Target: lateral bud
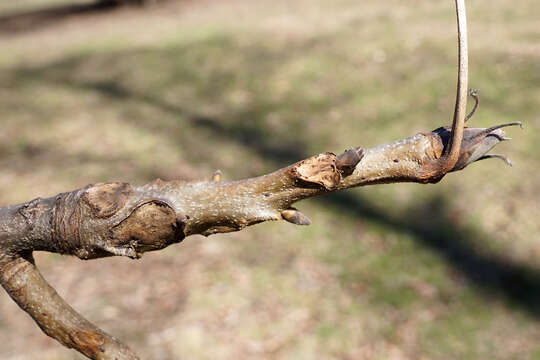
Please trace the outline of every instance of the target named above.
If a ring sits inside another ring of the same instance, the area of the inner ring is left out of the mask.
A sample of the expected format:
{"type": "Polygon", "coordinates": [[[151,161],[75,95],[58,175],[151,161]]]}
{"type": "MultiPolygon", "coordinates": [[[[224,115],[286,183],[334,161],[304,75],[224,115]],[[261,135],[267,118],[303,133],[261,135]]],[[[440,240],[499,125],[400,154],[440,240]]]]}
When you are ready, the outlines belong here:
{"type": "Polygon", "coordinates": [[[291,223],[298,225],[310,225],[311,223],[310,219],[305,215],[299,211],[294,208],[290,208],[281,212],[281,215],[283,219],[291,223]]]}
{"type": "Polygon", "coordinates": [[[214,182],[218,182],[222,181],[222,173],[219,169],[215,171],[212,176],[212,181],[214,182]]]}
{"type": "Polygon", "coordinates": [[[345,151],[341,154],[336,156],[335,164],[337,169],[342,175],[344,177],[351,175],[359,162],[363,158],[364,154],[363,149],[359,147],[357,147],[345,151]]]}

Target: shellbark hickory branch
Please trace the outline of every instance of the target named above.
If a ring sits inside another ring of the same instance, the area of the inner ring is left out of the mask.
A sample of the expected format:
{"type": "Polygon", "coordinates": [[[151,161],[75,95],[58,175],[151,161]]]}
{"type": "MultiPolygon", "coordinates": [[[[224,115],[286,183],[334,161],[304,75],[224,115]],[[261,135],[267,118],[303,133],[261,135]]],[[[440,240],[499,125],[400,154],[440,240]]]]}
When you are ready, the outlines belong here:
{"type": "MultiPolygon", "coordinates": [[[[440,128],[431,132],[419,134],[387,144],[368,149],[354,148],[337,155],[328,152],[316,155],[266,175],[243,180],[227,182],[215,177],[210,181],[185,182],[156,180],[140,187],[117,182],[92,185],[47,199],[36,199],[24,204],[1,209],[0,216],[2,227],[11,229],[1,236],[0,251],[9,255],[40,250],[72,255],[85,259],[117,255],[139,258],[144,252],[162,249],[192,234],[208,235],[240,230],[247,226],[271,220],[284,220],[301,225],[309,224],[307,217],[291,207],[293,203],[309,197],[358,186],[386,183],[405,182],[434,183],[443,178],[438,162],[444,154],[451,132],[449,128],[440,128]]],[[[461,170],[472,162],[490,157],[487,153],[499,142],[506,140],[502,127],[521,123],[510,123],[486,129],[465,128],[457,163],[452,171],[461,170]]]]}
{"type": "Polygon", "coordinates": [[[458,22],[459,63],[456,102],[452,126],[441,128],[370,149],[354,148],[337,155],[330,153],[319,154],[264,176],[232,182],[222,182],[220,171],[214,174],[210,182],[155,181],[137,188],[125,183],[105,183],[93,185],[46,199],[39,198],[29,202],[0,209],[0,283],[17,304],[30,315],[47,335],[93,359],[133,360],[138,358],[132,350],[85,319],[70,307],[43,278],[34,264],[31,252],[40,250],[73,255],[83,260],[116,255],[138,258],[145,252],[162,249],[193,234],[211,235],[215,233],[236,231],[250,225],[270,220],[285,220],[298,225],[309,225],[309,219],[293,207],[293,203],[306,198],[353,187],[374,184],[400,182],[434,183],[440,181],[448,172],[460,170],[477,160],[505,157],[487,153],[498,143],[508,139],[501,128],[521,123],[504,124],[485,129],[464,128],[464,123],[472,114],[465,117],[467,81],[467,36],[464,0],[455,0],[458,22]]]}
{"type": "MultiPolygon", "coordinates": [[[[451,136],[451,128],[440,128],[431,132],[418,134],[411,137],[369,149],[353,148],[341,154],[325,153],[316,155],[264,176],[231,182],[221,181],[221,175],[214,175],[211,181],[191,182],[157,180],[139,187],[117,182],[97,184],[46,199],[39,198],[23,204],[0,208],[0,283],[16,303],[33,318],[46,334],[56,339],[68,348],[74,348],[92,359],[139,359],[131,349],[95,326],[72,309],[43,278],[34,264],[32,251],[46,251],[77,256],[83,260],[117,255],[139,258],[146,251],[158,250],[183,240],[186,236],[197,234],[207,235],[240,230],[247,226],[270,220],[283,220],[300,225],[310,225],[308,217],[292,207],[293,203],[306,198],[358,186],[384,183],[405,182],[435,183],[444,176],[439,163],[451,136]]],[[[511,123],[484,129],[465,128],[457,163],[452,171],[460,170],[475,161],[493,157],[486,153],[498,143],[507,139],[501,127],[521,124],[511,123]]]]}

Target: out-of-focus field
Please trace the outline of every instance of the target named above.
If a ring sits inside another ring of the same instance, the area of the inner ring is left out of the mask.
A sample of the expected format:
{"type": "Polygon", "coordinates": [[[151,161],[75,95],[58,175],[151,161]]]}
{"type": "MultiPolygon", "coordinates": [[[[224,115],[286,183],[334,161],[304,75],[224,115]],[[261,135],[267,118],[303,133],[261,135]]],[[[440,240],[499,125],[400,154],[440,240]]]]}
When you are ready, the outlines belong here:
{"type": "MultiPolygon", "coordinates": [[[[499,145],[495,152],[507,154],[515,164],[511,169],[498,160],[480,162],[436,185],[400,184],[361,188],[297,204],[313,220],[311,227],[298,227],[284,222],[263,224],[233,234],[188,238],[181,244],[134,261],[120,257],[86,262],[50,254],[36,254],[38,266],[63,297],[92,321],[131,345],[145,359],[540,359],[540,181],[540,13],[537,1],[469,1],[470,57],[470,85],[481,90],[481,105],[469,126],[485,127],[504,122],[523,120],[525,131],[513,127],[506,132],[515,140],[499,145]]],[[[259,175],[318,152],[339,151],[357,144],[368,148],[451,122],[455,90],[457,45],[453,1],[408,0],[374,1],[339,0],[213,1],[170,1],[144,10],[132,8],[61,17],[51,22],[0,32],[0,206],[27,201],[103,181],[126,181],[138,185],[156,178],[206,179],[219,167],[227,180],[259,175]]],[[[0,358],[6,360],[83,358],[50,339],[4,294],[0,294],[0,358]]],[[[47,1],[20,1],[24,11],[47,1]]],[[[4,14],[18,11],[3,5],[4,14]]]]}

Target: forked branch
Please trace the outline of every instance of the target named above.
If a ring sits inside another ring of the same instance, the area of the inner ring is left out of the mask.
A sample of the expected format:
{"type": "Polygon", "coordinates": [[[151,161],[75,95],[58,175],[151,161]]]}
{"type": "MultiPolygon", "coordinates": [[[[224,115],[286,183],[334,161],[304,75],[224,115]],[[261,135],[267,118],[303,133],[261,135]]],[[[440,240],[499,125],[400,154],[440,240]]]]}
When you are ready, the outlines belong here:
{"type": "Polygon", "coordinates": [[[207,235],[240,230],[249,225],[271,220],[284,220],[299,225],[309,225],[309,219],[291,205],[306,198],[354,187],[381,183],[410,182],[426,183],[439,181],[447,172],[461,170],[472,162],[495,156],[487,154],[497,143],[506,139],[502,127],[520,124],[515,122],[486,129],[464,128],[467,90],[467,48],[464,0],[456,0],[459,36],[459,70],[456,106],[451,129],[445,127],[369,149],[355,147],[341,154],[321,153],[264,176],[232,182],[223,182],[221,173],[216,172],[210,181],[190,182],[157,180],[137,188],[125,183],[105,183],[93,185],[46,199],[39,198],[23,204],[0,208],[0,282],[17,304],[33,318],[45,333],[68,347],[75,349],[92,359],[138,359],[134,352],[114,338],[93,325],[72,309],[43,278],[33,263],[32,251],[47,251],[76,256],[82,259],[92,259],[109,256],[126,256],[139,259],[146,251],[160,250],[193,234],[207,235]]]}
{"type": "MultiPolygon", "coordinates": [[[[31,255],[32,251],[46,251],[77,256],[83,260],[116,255],[139,258],[147,251],[158,250],[181,241],[187,236],[195,234],[207,235],[240,230],[249,225],[271,220],[285,220],[298,225],[309,225],[309,218],[292,207],[293,203],[306,198],[357,186],[398,182],[431,182],[433,177],[424,177],[434,162],[441,158],[450,138],[449,130],[441,128],[432,132],[420,134],[388,144],[369,149],[354,148],[336,156],[331,153],[319,154],[264,176],[233,182],[222,182],[217,174],[212,181],[195,182],[165,181],[157,180],[137,188],[124,183],[107,183],[94,185],[46,199],[36,199],[30,202],[0,209],[0,281],[7,292],[38,324],[44,332],[68,347],[74,348],[92,359],[137,359],[136,355],[127,347],[86,320],[65,303],[43,278],[34,264],[31,255]]],[[[482,159],[491,148],[504,139],[503,129],[468,129],[464,130],[464,137],[455,170],[461,169],[472,162],[482,159]]]]}

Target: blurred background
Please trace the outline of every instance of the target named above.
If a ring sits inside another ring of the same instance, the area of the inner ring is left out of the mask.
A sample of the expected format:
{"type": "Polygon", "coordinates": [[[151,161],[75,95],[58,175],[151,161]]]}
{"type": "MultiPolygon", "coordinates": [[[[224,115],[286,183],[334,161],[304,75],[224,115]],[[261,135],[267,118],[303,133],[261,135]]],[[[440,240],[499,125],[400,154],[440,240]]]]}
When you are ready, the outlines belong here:
{"type": "MultiPolygon", "coordinates": [[[[236,233],[208,237],[194,236],[161,252],[148,253],[139,261],[117,258],[87,261],[45,253],[36,254],[37,265],[61,295],[88,319],[129,344],[145,359],[540,359],[540,227],[539,223],[540,171],[540,9],[536,0],[468,1],[470,48],[470,86],[480,89],[481,105],[469,126],[482,127],[520,120],[526,129],[510,128],[506,133],[515,139],[495,148],[515,162],[513,169],[496,160],[477,163],[435,185],[396,184],[359,188],[297,204],[312,219],[313,225],[301,228],[284,222],[261,224],[236,233]]],[[[455,93],[457,52],[454,2],[425,0],[358,1],[354,0],[244,0],[160,1],[141,7],[77,0],[19,0],[0,3],[0,206],[46,197],[97,182],[122,181],[140,185],[153,179],[208,179],[215,169],[221,169],[226,180],[260,175],[322,151],[340,152],[351,146],[371,147],[451,123],[455,93]]],[[[49,338],[2,292],[0,299],[0,359],[83,359],[49,338]]]]}

